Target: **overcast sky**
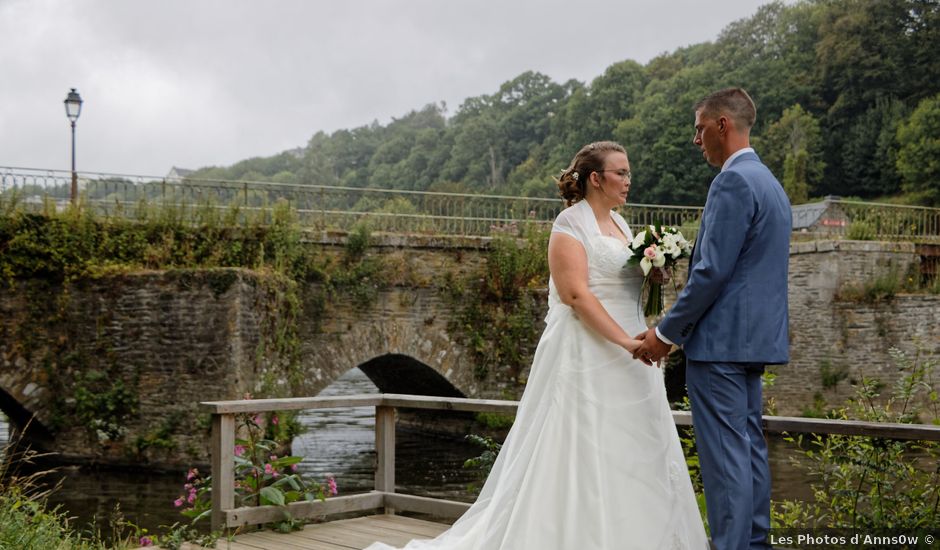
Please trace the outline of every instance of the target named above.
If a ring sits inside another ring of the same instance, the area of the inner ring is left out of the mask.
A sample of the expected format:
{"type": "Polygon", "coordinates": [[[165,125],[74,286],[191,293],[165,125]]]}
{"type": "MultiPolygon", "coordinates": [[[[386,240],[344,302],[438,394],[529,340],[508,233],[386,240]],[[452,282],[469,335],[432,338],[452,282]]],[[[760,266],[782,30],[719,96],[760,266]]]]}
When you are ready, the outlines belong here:
{"type": "Polygon", "coordinates": [[[315,132],[357,127],[377,120],[383,124],[429,103],[445,101],[451,116],[467,97],[496,92],[500,84],[528,70],[540,71],[559,83],[574,78],[587,83],[615,62],[629,58],[644,64],[660,53],[715,38],[727,23],[752,15],[765,0],[361,0],[357,1],[283,0],[0,0],[0,166],[68,169],[70,165],[70,130],[62,103],[71,87],[77,88],[85,102],[77,127],[77,166],[79,170],[162,176],[173,166],[189,168],[230,164],[248,157],[269,155],[304,145],[315,132]]]}

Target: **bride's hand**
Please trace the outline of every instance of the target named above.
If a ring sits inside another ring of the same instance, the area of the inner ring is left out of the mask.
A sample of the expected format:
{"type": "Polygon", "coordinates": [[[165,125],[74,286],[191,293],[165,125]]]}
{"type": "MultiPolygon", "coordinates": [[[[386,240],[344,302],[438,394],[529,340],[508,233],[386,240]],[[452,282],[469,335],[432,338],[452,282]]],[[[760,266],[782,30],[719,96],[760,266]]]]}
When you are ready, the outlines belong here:
{"type": "Polygon", "coordinates": [[[629,338],[631,339],[626,340],[622,346],[629,352],[632,354],[634,354],[638,348],[642,345],[642,341],[634,338],[629,338]]]}

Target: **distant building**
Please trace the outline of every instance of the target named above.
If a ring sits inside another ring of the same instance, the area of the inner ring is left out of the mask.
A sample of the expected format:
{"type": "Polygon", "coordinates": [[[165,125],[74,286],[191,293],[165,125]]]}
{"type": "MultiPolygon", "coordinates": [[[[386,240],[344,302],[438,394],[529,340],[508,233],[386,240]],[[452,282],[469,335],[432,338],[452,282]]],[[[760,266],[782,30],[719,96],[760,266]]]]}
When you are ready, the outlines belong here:
{"type": "Polygon", "coordinates": [[[173,166],[165,178],[170,179],[180,180],[192,174],[195,170],[181,168],[173,166]]]}
{"type": "Polygon", "coordinates": [[[827,196],[820,202],[796,205],[792,206],[793,222],[793,230],[801,232],[824,233],[843,233],[848,223],[847,217],[838,203],[840,196],[827,196]]]}

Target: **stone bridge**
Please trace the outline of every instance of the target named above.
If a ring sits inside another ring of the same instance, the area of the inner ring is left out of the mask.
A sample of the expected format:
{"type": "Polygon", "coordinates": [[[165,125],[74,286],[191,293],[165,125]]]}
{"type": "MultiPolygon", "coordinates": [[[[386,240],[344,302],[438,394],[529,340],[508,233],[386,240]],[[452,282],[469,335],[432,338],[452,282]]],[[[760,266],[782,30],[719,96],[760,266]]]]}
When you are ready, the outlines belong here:
{"type": "MultiPolygon", "coordinates": [[[[349,369],[360,367],[383,392],[497,398],[519,395],[522,385],[507,372],[494,372],[482,379],[475,374],[475,356],[451,330],[456,308],[440,281],[446,272],[463,276],[477,272],[485,260],[487,239],[380,236],[367,253],[383,259],[383,267],[404,274],[371,293],[327,292],[323,282],[301,283],[295,319],[284,321],[290,307],[282,285],[294,284],[262,272],[232,270],[134,272],[80,281],[67,290],[40,280],[18,281],[15,288],[0,291],[0,408],[37,448],[59,452],[67,460],[176,467],[207,461],[209,417],[196,409],[199,401],[241,398],[245,394],[315,395],[349,369]]],[[[880,304],[845,301],[842,289],[888,271],[902,277],[916,271],[919,259],[912,244],[824,241],[792,244],[790,288],[792,363],[779,369],[776,382],[767,395],[776,398],[779,414],[800,414],[821,395],[835,406],[850,392],[849,379],[862,375],[896,377],[888,351],[893,345],[912,352],[918,346],[940,354],[940,296],[923,294],[904,295],[880,304]],[[844,382],[823,385],[823,368],[847,373],[844,382]]],[[[342,253],[344,236],[321,234],[309,244],[326,255],[342,253]]]]}

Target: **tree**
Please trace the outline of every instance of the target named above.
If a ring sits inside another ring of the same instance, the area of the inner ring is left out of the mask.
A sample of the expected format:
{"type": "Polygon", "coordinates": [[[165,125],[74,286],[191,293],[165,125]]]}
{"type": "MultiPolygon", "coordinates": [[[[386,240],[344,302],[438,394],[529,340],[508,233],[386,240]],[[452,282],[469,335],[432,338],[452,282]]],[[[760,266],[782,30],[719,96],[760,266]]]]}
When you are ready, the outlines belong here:
{"type": "Polygon", "coordinates": [[[903,178],[903,189],[907,192],[919,195],[926,203],[935,205],[940,204],[940,93],[920,102],[907,121],[898,128],[897,139],[900,146],[897,157],[897,167],[903,178]]]}
{"type": "Polygon", "coordinates": [[[823,158],[822,138],[818,121],[798,103],[784,111],[780,119],[772,123],[762,137],[754,137],[754,144],[765,163],[775,175],[783,178],[783,185],[792,203],[797,204],[806,202],[810,192],[821,182],[825,166],[823,158]]]}
{"type": "Polygon", "coordinates": [[[842,161],[841,179],[830,181],[829,187],[834,193],[859,196],[866,198],[874,198],[897,193],[901,187],[901,179],[896,169],[896,138],[898,125],[905,119],[908,108],[897,99],[891,100],[878,100],[874,105],[848,124],[848,128],[833,140],[837,143],[841,141],[841,153],[837,158],[842,161]]]}

